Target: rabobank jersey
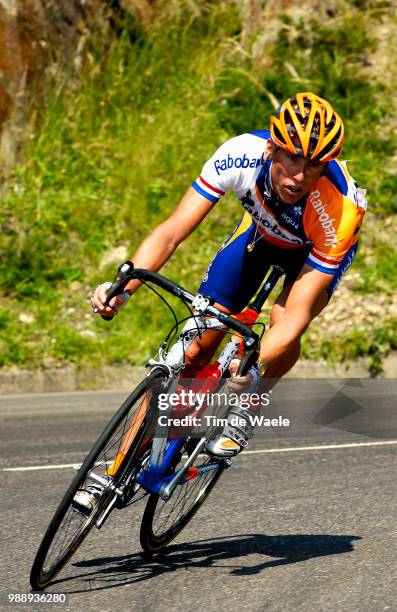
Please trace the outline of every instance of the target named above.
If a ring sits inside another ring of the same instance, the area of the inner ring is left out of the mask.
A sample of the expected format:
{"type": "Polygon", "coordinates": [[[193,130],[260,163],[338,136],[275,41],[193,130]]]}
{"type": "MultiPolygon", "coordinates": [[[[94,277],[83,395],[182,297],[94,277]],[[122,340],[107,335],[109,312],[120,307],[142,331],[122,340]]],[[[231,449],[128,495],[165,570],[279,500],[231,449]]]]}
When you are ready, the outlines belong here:
{"type": "Polygon", "coordinates": [[[306,264],[323,272],[332,274],[336,271],[350,247],[358,241],[358,233],[366,208],[365,191],[359,188],[347,171],[346,164],[335,160],[328,162],[326,173],[317,181],[309,193],[297,203],[291,205],[285,204],[278,199],[273,190],[271,180],[271,160],[266,158],[265,149],[266,140],[270,137],[270,132],[266,130],[243,134],[233,138],[224,143],[204,166],[200,175],[192,185],[198,192],[212,202],[218,202],[228,189],[234,191],[245,210],[254,221],[262,237],[277,247],[294,250],[312,245],[306,264]]]}

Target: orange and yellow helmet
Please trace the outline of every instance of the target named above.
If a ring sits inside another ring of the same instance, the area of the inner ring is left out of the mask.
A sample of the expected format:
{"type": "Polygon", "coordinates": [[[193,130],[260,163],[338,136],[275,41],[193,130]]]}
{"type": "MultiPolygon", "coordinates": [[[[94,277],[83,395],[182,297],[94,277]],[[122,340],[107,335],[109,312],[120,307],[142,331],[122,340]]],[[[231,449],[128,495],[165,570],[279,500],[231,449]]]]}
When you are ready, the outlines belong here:
{"type": "Polygon", "coordinates": [[[344,140],[344,127],[342,119],[335,111],[329,102],[310,92],[296,94],[296,96],[287,100],[278,110],[276,116],[272,116],[270,120],[270,131],[273,142],[277,145],[293,154],[297,154],[309,159],[325,162],[335,159],[339,156],[344,140]]]}

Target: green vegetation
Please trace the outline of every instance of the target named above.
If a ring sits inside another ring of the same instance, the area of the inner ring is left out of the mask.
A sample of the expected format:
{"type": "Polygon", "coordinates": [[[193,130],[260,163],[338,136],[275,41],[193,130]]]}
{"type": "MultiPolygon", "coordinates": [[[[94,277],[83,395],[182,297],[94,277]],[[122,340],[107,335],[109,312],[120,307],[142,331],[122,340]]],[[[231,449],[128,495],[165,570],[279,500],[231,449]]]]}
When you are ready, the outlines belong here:
{"type": "MultiPolygon", "coordinates": [[[[271,24],[277,31],[271,42],[261,41],[261,30],[241,44],[242,24],[234,1],[179,3],[183,9],[176,15],[177,2],[160,3],[153,25],[145,29],[132,22],[127,24],[105,57],[97,57],[80,82],[60,89],[55,83],[49,90],[38,129],[26,147],[22,164],[16,169],[2,203],[0,226],[0,319],[1,337],[0,366],[50,367],[74,360],[79,366],[121,362],[140,363],[151,354],[170,327],[173,318],[152,293],[141,289],[130,306],[111,325],[90,316],[86,301],[92,286],[114,276],[115,265],[101,266],[103,255],[116,246],[125,245],[131,254],[147,232],[169,214],[210,155],[227,138],[238,133],[266,127],[274,97],[279,101],[299,90],[311,89],[330,99],[346,119],[347,139],[344,153],[358,182],[368,188],[371,208],[382,219],[397,213],[397,180],[390,162],[397,148],[397,132],[391,111],[396,83],[368,70],[368,58],[377,52],[376,27],[389,5],[383,1],[372,13],[354,3],[320,24],[313,15],[304,20],[282,15],[271,24]]],[[[212,256],[240,217],[240,207],[229,195],[166,265],[164,273],[194,291],[212,256]]],[[[361,255],[357,267],[364,279],[358,291],[396,290],[397,260],[393,243],[384,245],[380,234],[366,246],[374,264],[369,268],[361,255]]],[[[380,331],[369,338],[364,332],[347,339],[329,339],[310,349],[312,356],[354,357],[375,346],[384,353],[395,346],[395,335],[380,331]]]]}
{"type": "Polygon", "coordinates": [[[367,329],[353,329],[350,333],[334,338],[318,338],[317,342],[309,341],[304,337],[302,349],[302,357],[309,359],[316,359],[319,354],[333,366],[341,361],[351,361],[364,356],[369,357],[369,370],[372,376],[378,375],[382,370],[382,359],[388,355],[391,350],[397,350],[397,317],[392,317],[375,328],[367,329]]]}

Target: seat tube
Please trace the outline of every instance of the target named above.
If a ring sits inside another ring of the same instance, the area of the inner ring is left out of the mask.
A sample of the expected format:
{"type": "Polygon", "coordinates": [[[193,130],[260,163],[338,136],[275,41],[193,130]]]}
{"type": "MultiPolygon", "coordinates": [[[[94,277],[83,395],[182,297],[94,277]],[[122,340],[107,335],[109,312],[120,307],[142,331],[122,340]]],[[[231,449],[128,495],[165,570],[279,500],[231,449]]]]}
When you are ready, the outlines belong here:
{"type": "MultiPolygon", "coordinates": [[[[162,462],[167,442],[169,426],[161,426],[158,420],[155,434],[153,440],[150,461],[150,466],[159,466],[162,462]]],[[[176,392],[178,385],[178,381],[176,376],[167,390],[168,397],[172,394],[176,392]]],[[[166,408],[161,410],[161,416],[164,416],[170,418],[172,414],[172,407],[169,401],[166,408]]],[[[156,411],[158,414],[158,418],[160,415],[160,409],[156,406],[156,411]]]]}

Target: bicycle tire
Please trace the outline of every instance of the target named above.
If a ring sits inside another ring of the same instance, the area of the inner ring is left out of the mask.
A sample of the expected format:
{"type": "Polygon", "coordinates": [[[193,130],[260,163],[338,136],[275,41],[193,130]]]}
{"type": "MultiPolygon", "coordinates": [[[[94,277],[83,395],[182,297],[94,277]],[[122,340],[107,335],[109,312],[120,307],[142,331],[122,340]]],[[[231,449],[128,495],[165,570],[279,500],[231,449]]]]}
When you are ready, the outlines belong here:
{"type": "MultiPolygon", "coordinates": [[[[61,501],[43,537],[32,566],[30,577],[31,586],[35,590],[41,590],[48,586],[76,551],[103,512],[104,512],[115,495],[111,489],[104,492],[91,512],[86,516],[73,505],[73,499],[78,490],[84,489],[84,483],[89,481],[89,475],[95,472],[96,468],[108,470],[109,461],[120,449],[123,441],[136,424],[131,420],[138,409],[138,414],[143,402],[148,401],[145,397],[150,385],[158,379],[159,382],[166,379],[166,375],[159,370],[154,370],[135,388],[112,418],[100,436],[77,473],[61,501]],[[61,530],[65,524],[66,534],[61,542],[61,551],[52,553],[51,548],[61,530]],[[81,523],[68,537],[67,530],[74,519],[81,523]],[[115,439],[117,443],[109,445],[115,439]],[[105,454],[108,447],[109,453],[105,454]]],[[[131,442],[121,466],[117,471],[113,481],[114,486],[118,486],[127,473],[134,469],[134,459],[138,470],[141,458],[139,453],[147,425],[145,416],[140,415],[142,422],[137,424],[138,430],[131,442]]]]}
{"type": "MultiPolygon", "coordinates": [[[[140,542],[143,549],[149,556],[158,553],[166,547],[184,528],[190,521],[204,502],[218,481],[226,466],[222,462],[218,462],[207,455],[204,464],[217,464],[217,468],[208,472],[209,478],[205,477],[205,472],[201,475],[189,480],[184,484],[178,485],[169,500],[163,501],[159,495],[155,494],[150,494],[142,519],[140,533],[140,542]],[[171,524],[167,527],[156,527],[159,517],[168,504],[172,504],[170,505],[168,518],[172,513],[176,514],[175,518],[170,520],[171,524]],[[187,494],[191,483],[195,483],[189,493],[195,497],[189,506],[178,516],[178,506],[187,494]],[[200,479],[204,477],[201,487],[200,485],[200,479]]],[[[193,464],[193,468],[197,464],[203,465],[203,459],[199,455],[193,464]]]]}

